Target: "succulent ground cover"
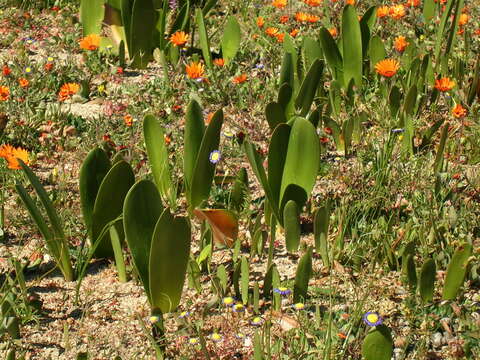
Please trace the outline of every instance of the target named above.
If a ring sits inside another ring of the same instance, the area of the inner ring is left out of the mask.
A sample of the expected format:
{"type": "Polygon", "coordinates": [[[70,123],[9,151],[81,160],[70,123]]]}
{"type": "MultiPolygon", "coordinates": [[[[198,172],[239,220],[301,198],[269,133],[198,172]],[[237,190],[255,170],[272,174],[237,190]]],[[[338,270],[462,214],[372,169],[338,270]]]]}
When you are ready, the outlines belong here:
{"type": "Polygon", "coordinates": [[[18,359],[480,359],[479,181],[480,39],[480,2],[472,0],[345,1],[341,0],[185,1],[11,0],[0,11],[0,358],[18,359]]]}

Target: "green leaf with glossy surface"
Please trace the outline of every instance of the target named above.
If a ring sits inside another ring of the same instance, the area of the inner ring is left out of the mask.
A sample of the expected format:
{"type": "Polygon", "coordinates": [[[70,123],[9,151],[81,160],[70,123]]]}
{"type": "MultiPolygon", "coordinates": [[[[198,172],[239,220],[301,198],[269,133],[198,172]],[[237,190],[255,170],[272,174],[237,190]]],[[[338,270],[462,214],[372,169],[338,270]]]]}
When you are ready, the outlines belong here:
{"type": "Polygon", "coordinates": [[[126,161],[120,161],[115,164],[105,176],[99,188],[94,207],[92,218],[92,245],[98,241],[101,242],[96,249],[94,255],[99,258],[108,257],[112,258],[114,255],[108,231],[102,238],[99,237],[106,225],[110,222],[118,217],[122,214],[124,199],[129,190],[135,182],[135,177],[131,167],[126,161]]]}
{"type": "Polygon", "coordinates": [[[434,290],[434,286],[436,275],[436,267],[434,259],[428,259],[423,265],[420,272],[419,281],[419,290],[421,298],[425,302],[430,302],[433,300],[434,290]]]}
{"type": "Polygon", "coordinates": [[[290,125],[284,124],[280,124],[275,129],[272,135],[269,147],[268,158],[268,181],[272,196],[270,204],[273,208],[275,212],[278,212],[280,201],[280,195],[282,180],[287,153],[291,129],[290,125]]]}
{"type": "Polygon", "coordinates": [[[295,106],[300,112],[300,116],[306,116],[308,113],[315,96],[323,71],[323,61],[316,59],[313,63],[303,81],[296,99],[295,102],[295,106]]]}
{"type": "Polygon", "coordinates": [[[324,56],[331,71],[334,78],[342,83],[343,83],[343,59],[335,41],[330,33],[326,28],[322,27],[320,30],[320,42],[324,56]]]}
{"type": "Polygon", "coordinates": [[[209,197],[215,170],[215,164],[210,161],[210,155],[212,151],[220,149],[219,148],[221,129],[223,122],[223,114],[222,110],[218,110],[213,116],[205,132],[198,152],[198,156],[195,163],[195,167],[193,172],[192,179],[189,207],[191,211],[209,197]]]}
{"type": "Polygon", "coordinates": [[[300,232],[301,234],[299,215],[299,210],[296,201],[290,199],[286,204],[283,209],[283,221],[285,232],[286,248],[289,253],[297,252],[300,242],[300,232]]]}
{"type": "Polygon", "coordinates": [[[342,17],[342,28],[343,50],[343,68],[344,84],[347,85],[353,77],[356,86],[359,91],[362,87],[362,61],[363,57],[362,52],[362,38],[360,25],[355,8],[351,5],[347,5],[344,9],[342,17]]]}
{"type": "Polygon", "coordinates": [[[126,196],[123,208],[123,220],[126,238],[132,257],[135,267],[139,275],[145,289],[147,295],[150,300],[149,279],[149,260],[152,237],[157,222],[163,210],[162,202],[158,190],[153,182],[149,180],[141,180],[132,187],[126,196]]]}
{"type": "Polygon", "coordinates": [[[183,157],[184,179],[187,190],[191,187],[192,178],[199,151],[205,131],[205,128],[202,109],[198,102],[192,99],[189,104],[186,111],[186,119],[184,133],[184,152],[183,157]]]}
{"type": "Polygon", "coordinates": [[[196,9],[195,17],[199,32],[199,39],[200,45],[205,62],[205,63],[209,68],[213,67],[211,54],[210,49],[210,44],[205,24],[204,17],[201,8],[196,9]]]}
{"type": "Polygon", "coordinates": [[[306,253],[302,257],[299,262],[297,267],[294,286],[293,299],[293,303],[301,302],[305,302],[307,298],[308,288],[308,284],[312,274],[312,249],[313,248],[309,247],[306,253]]]}
{"type": "Polygon", "coordinates": [[[229,64],[230,62],[235,56],[239,49],[241,40],[241,31],[240,26],[238,22],[234,16],[230,16],[227,22],[221,42],[222,56],[226,64],[229,64]]]}
{"type": "Polygon", "coordinates": [[[157,13],[154,8],[152,0],[134,0],[131,16],[130,36],[129,53],[132,62],[131,66],[134,68],[144,69],[152,57],[152,53],[154,46],[153,40],[156,27],[157,17],[157,13]]]}
{"type": "Polygon", "coordinates": [[[448,266],[446,275],[442,297],[443,300],[454,300],[457,296],[460,289],[464,281],[467,270],[467,266],[472,252],[472,244],[465,243],[457,248],[448,266]]]}
{"type": "Polygon", "coordinates": [[[170,174],[169,165],[169,158],[167,149],[165,143],[163,128],[158,121],[153,115],[146,115],[144,119],[143,128],[144,136],[148,158],[156,184],[162,197],[165,201],[169,201],[171,206],[173,206],[175,201],[175,191],[170,174]]]}
{"type": "Polygon", "coordinates": [[[80,21],[83,27],[83,36],[86,36],[90,34],[95,34],[99,35],[101,32],[102,21],[104,17],[104,0],[81,0],[80,5],[80,21]]]}
{"type": "Polygon", "coordinates": [[[102,148],[96,148],[89,152],[89,153],[82,164],[80,171],[79,178],[80,202],[84,220],[89,236],[91,236],[92,218],[95,201],[101,184],[105,176],[111,168],[111,164],[107,154],[102,148]]]}
{"type": "Polygon", "coordinates": [[[391,360],[393,353],[393,341],[390,329],[383,325],[379,325],[370,331],[365,338],[362,347],[362,356],[367,360],[391,360]]]}

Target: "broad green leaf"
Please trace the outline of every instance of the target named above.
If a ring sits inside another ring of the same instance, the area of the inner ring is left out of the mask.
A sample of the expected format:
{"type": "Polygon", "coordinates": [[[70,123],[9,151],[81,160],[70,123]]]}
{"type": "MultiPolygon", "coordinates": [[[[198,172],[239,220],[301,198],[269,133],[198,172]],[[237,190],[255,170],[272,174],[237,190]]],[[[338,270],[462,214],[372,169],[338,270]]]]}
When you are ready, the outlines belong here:
{"type": "Polygon", "coordinates": [[[282,84],[287,83],[290,87],[292,90],[294,87],[294,66],[293,57],[292,53],[289,52],[285,52],[283,58],[281,67],[280,72],[280,79],[279,83],[280,87],[282,84]]]}
{"type": "Polygon", "coordinates": [[[212,151],[220,149],[219,148],[221,128],[223,123],[223,114],[222,110],[218,110],[213,116],[204,134],[198,153],[192,178],[191,190],[189,207],[191,211],[202,203],[209,196],[215,170],[215,164],[210,161],[210,155],[212,151]]]}
{"type": "Polygon", "coordinates": [[[183,156],[184,176],[185,185],[188,191],[191,186],[193,173],[202,141],[205,131],[202,109],[196,100],[191,99],[186,111],[186,120],[184,132],[184,152],[183,156]]]}
{"type": "Polygon", "coordinates": [[[323,56],[321,47],[319,42],[311,37],[307,36],[303,38],[303,46],[305,59],[305,63],[306,67],[310,67],[314,62],[314,61],[318,59],[322,59],[323,56]]]}
{"type": "Polygon", "coordinates": [[[312,124],[307,119],[299,118],[294,121],[289,138],[287,154],[285,162],[280,193],[280,199],[283,198],[286,188],[291,184],[296,185],[303,189],[308,196],[311,192],[315,183],[320,161],[320,151],[318,135],[312,124]]]}
{"type": "Polygon", "coordinates": [[[391,360],[393,353],[393,341],[390,329],[383,325],[379,325],[370,331],[365,338],[362,347],[362,356],[367,360],[391,360]]]}
{"type": "Polygon", "coordinates": [[[313,248],[309,247],[306,253],[302,257],[299,262],[297,268],[295,278],[293,297],[293,303],[301,302],[305,302],[307,298],[308,288],[308,284],[312,274],[312,249],[313,248]]]}
{"type": "Polygon", "coordinates": [[[241,33],[240,26],[237,21],[235,16],[230,16],[227,22],[221,42],[222,56],[226,64],[229,64],[230,62],[235,56],[239,49],[241,40],[241,33]]]}
{"type": "Polygon", "coordinates": [[[420,272],[419,283],[419,290],[421,298],[425,302],[430,302],[433,300],[434,290],[434,285],[436,274],[436,267],[434,259],[428,259],[423,265],[420,272]]]}
{"type": "Polygon", "coordinates": [[[162,127],[156,118],[152,115],[146,115],[144,119],[143,126],[144,136],[149,163],[151,167],[155,181],[155,182],[164,201],[169,202],[171,206],[175,206],[175,195],[176,189],[173,185],[169,168],[169,157],[164,138],[164,132],[162,127]]]}
{"type": "Polygon", "coordinates": [[[288,122],[285,116],[285,112],[284,108],[278,103],[276,102],[272,102],[268,104],[267,105],[265,111],[266,118],[268,123],[271,130],[272,131],[274,131],[277,126],[277,125],[288,122]]]}
{"type": "Polygon", "coordinates": [[[195,17],[199,32],[199,39],[200,45],[205,62],[208,67],[211,68],[213,67],[212,59],[210,49],[210,44],[204,20],[204,16],[201,9],[197,7],[195,17]]]}
{"type": "Polygon", "coordinates": [[[286,124],[280,124],[275,129],[272,135],[269,147],[268,158],[268,182],[272,197],[270,204],[277,213],[280,202],[280,193],[285,164],[290,136],[291,127],[286,124]]]}
{"type": "Polygon", "coordinates": [[[154,183],[149,180],[141,180],[132,187],[126,196],[123,208],[123,220],[126,238],[132,256],[133,262],[145,289],[147,295],[150,301],[149,278],[149,260],[152,237],[154,230],[163,208],[160,196],[154,183]]]}
{"type": "Polygon", "coordinates": [[[372,72],[375,72],[375,65],[380,61],[386,58],[386,51],[382,40],[377,34],[370,39],[369,50],[370,67],[372,72]]]}
{"type": "Polygon", "coordinates": [[[472,245],[467,243],[457,248],[448,266],[446,275],[442,297],[443,300],[454,300],[457,296],[460,289],[464,281],[467,270],[467,266],[472,252],[472,245]]]}
{"type": "Polygon", "coordinates": [[[184,285],[188,262],[190,255],[191,231],[190,224],[188,218],[179,216],[173,217],[168,208],[163,211],[156,225],[152,238],[149,260],[149,284],[152,308],[156,308],[160,309],[162,313],[167,313],[175,310],[180,302],[182,291],[184,285]]]}
{"type": "Polygon", "coordinates": [[[108,257],[113,258],[114,255],[108,231],[102,238],[98,238],[106,225],[110,222],[114,220],[122,214],[123,206],[125,197],[135,181],[135,177],[131,167],[126,161],[120,161],[113,166],[105,176],[99,188],[94,207],[92,218],[92,234],[91,241],[92,245],[99,241],[101,242],[96,249],[95,256],[98,258],[108,257]]]}
{"type": "Polygon", "coordinates": [[[80,21],[83,27],[83,37],[91,34],[95,34],[99,35],[101,32],[102,21],[104,17],[104,4],[105,0],[80,0],[80,21]]]}
{"type": "Polygon", "coordinates": [[[424,0],[423,5],[423,16],[425,20],[425,24],[428,25],[434,16],[435,14],[435,6],[436,8],[435,0],[424,0]]]}
{"type": "Polygon", "coordinates": [[[333,77],[341,83],[343,83],[343,60],[339,50],[331,34],[326,28],[322,27],[320,30],[320,42],[324,56],[330,69],[332,73],[333,77]]]}
{"type": "Polygon", "coordinates": [[[347,85],[353,77],[356,86],[359,91],[362,87],[362,61],[363,57],[362,52],[362,40],[360,24],[358,18],[355,8],[351,5],[347,5],[344,9],[342,17],[342,28],[343,50],[343,68],[344,84],[347,85]]]}
{"type": "Polygon", "coordinates": [[[107,154],[102,148],[96,148],[89,152],[89,153],[82,164],[80,171],[79,178],[80,202],[83,216],[89,237],[91,237],[92,218],[94,206],[100,185],[106,175],[111,168],[111,164],[107,154]]]}
{"type": "Polygon", "coordinates": [[[299,210],[296,201],[290,199],[286,204],[283,209],[283,223],[285,231],[286,248],[289,253],[297,252],[300,242],[300,237],[301,233],[299,215],[299,210]]]}
{"type": "Polygon", "coordinates": [[[295,106],[300,112],[300,116],[306,116],[309,111],[317,90],[323,70],[323,63],[320,59],[316,59],[313,63],[303,81],[296,99],[295,102],[295,106]]]}
{"type": "Polygon", "coordinates": [[[131,17],[130,35],[129,54],[132,61],[131,66],[134,68],[145,69],[152,56],[154,45],[153,40],[156,27],[157,17],[157,13],[154,8],[152,0],[134,0],[131,17]]]}

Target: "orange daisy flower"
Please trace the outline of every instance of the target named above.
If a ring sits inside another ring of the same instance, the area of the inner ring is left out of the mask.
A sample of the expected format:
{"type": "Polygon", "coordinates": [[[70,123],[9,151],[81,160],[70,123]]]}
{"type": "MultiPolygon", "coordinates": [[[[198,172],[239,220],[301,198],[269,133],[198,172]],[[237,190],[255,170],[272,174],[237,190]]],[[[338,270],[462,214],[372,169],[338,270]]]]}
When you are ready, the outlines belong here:
{"type": "Polygon", "coordinates": [[[379,6],[381,7],[377,8],[377,13],[376,11],[377,18],[381,18],[385,17],[389,15],[390,9],[388,6],[379,6]]]}
{"type": "Polygon", "coordinates": [[[277,42],[282,43],[284,41],[285,33],[280,33],[275,36],[277,40],[277,42]]]}
{"type": "Polygon", "coordinates": [[[235,84],[240,84],[248,80],[248,78],[246,74],[242,74],[233,78],[232,81],[235,84]]]}
{"type": "Polygon", "coordinates": [[[277,8],[281,9],[285,8],[287,4],[287,0],[273,0],[272,2],[272,6],[276,7],[277,8]]]}
{"type": "Polygon", "coordinates": [[[380,61],[375,65],[375,69],[377,73],[383,76],[387,77],[391,77],[395,75],[400,67],[400,65],[398,61],[394,59],[385,59],[380,61]]]}
{"type": "Polygon", "coordinates": [[[10,95],[10,91],[8,87],[4,86],[0,86],[0,101],[4,101],[8,100],[10,95]]]}
{"type": "Polygon", "coordinates": [[[328,30],[332,37],[336,37],[338,34],[338,32],[336,28],[334,27],[333,27],[329,29],[328,30]]]}
{"type": "Polygon", "coordinates": [[[265,22],[263,17],[262,16],[258,16],[260,17],[257,17],[256,22],[258,27],[262,28],[264,26],[265,22]]]}
{"type": "Polygon", "coordinates": [[[442,78],[435,80],[435,85],[434,87],[438,90],[442,92],[446,92],[451,90],[455,86],[455,82],[451,80],[447,77],[443,77],[445,78],[442,78]]]}
{"type": "Polygon", "coordinates": [[[320,19],[320,17],[316,15],[310,14],[308,14],[307,17],[307,22],[311,23],[315,23],[319,21],[320,19]]]}
{"type": "Polygon", "coordinates": [[[277,29],[279,28],[272,27],[268,27],[267,29],[266,27],[265,33],[269,36],[273,37],[277,35],[279,30],[277,29]]]}
{"type": "Polygon", "coordinates": [[[183,31],[177,31],[170,36],[170,41],[174,46],[178,46],[182,47],[183,46],[187,43],[189,39],[189,35],[187,34],[183,31]]]}
{"type": "Polygon", "coordinates": [[[289,16],[288,15],[284,15],[280,17],[279,22],[282,24],[284,24],[288,22],[289,18],[289,16]]]}
{"type": "Polygon", "coordinates": [[[80,40],[79,43],[81,49],[93,51],[98,49],[100,45],[100,41],[101,39],[99,35],[95,34],[90,34],[80,40]]]}
{"type": "Polygon", "coordinates": [[[189,63],[191,64],[186,65],[186,71],[188,78],[193,79],[200,79],[204,76],[205,70],[204,65],[198,62],[193,62],[193,61],[189,63]]]}
{"type": "Polygon", "coordinates": [[[131,115],[127,114],[128,115],[125,115],[123,119],[124,119],[124,122],[126,126],[131,127],[133,124],[133,117],[131,115]]]}
{"type": "Polygon", "coordinates": [[[296,29],[292,29],[289,34],[290,34],[291,37],[296,37],[298,35],[299,31],[299,29],[295,28],[296,29]]]}
{"type": "Polygon", "coordinates": [[[344,2],[348,5],[355,5],[355,0],[347,0],[344,2]]]}
{"type": "Polygon", "coordinates": [[[420,0],[407,0],[406,2],[406,6],[411,7],[418,7],[420,4],[420,0]]]}
{"type": "Polygon", "coordinates": [[[7,66],[9,65],[4,65],[2,69],[2,72],[3,76],[9,76],[11,73],[11,69],[7,66]]]}
{"type": "Polygon", "coordinates": [[[216,66],[223,67],[225,64],[225,62],[223,58],[217,58],[213,60],[213,62],[216,66]]]}
{"type": "Polygon", "coordinates": [[[394,46],[397,51],[402,52],[405,50],[405,49],[409,44],[404,36],[399,36],[395,38],[394,42],[394,46]]]}
{"type": "Polygon", "coordinates": [[[399,4],[390,7],[389,12],[390,17],[397,20],[400,19],[406,15],[406,12],[405,7],[403,4],[399,4]]]}
{"type": "Polygon", "coordinates": [[[64,83],[60,89],[58,96],[58,100],[62,102],[69,99],[74,95],[78,93],[80,89],[80,85],[76,83],[64,83]]]}
{"type": "Polygon", "coordinates": [[[304,3],[308,5],[313,7],[317,7],[321,5],[322,1],[323,0],[304,0],[304,3]]]}
{"type": "Polygon", "coordinates": [[[459,26],[463,26],[468,23],[469,18],[468,14],[464,13],[462,13],[459,18],[459,23],[458,21],[459,26]]]}
{"type": "Polygon", "coordinates": [[[467,111],[461,104],[457,104],[453,107],[452,111],[452,115],[456,118],[462,118],[467,115],[467,111]]]}
{"type": "Polygon", "coordinates": [[[29,81],[25,78],[21,78],[18,80],[20,87],[25,88],[29,86],[29,81]]]}
{"type": "Polygon", "coordinates": [[[21,169],[18,159],[22,160],[25,164],[29,165],[29,156],[28,151],[20,147],[16,148],[13,147],[9,144],[0,146],[0,157],[5,159],[7,161],[7,165],[9,169],[21,169]]]}
{"type": "Polygon", "coordinates": [[[295,20],[299,22],[306,22],[308,19],[308,14],[303,12],[297,12],[295,15],[295,20]]]}

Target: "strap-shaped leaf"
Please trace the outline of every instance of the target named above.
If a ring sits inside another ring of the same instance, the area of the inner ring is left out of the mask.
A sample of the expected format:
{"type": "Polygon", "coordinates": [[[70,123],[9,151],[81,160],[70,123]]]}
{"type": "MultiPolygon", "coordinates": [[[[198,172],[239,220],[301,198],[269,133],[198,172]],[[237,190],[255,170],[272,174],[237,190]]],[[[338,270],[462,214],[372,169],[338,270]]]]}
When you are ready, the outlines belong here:
{"type": "Polygon", "coordinates": [[[213,67],[210,49],[210,45],[208,36],[204,20],[204,16],[201,9],[197,7],[195,17],[199,32],[199,39],[200,45],[205,62],[208,67],[211,68],[213,67]]]}
{"type": "Polygon", "coordinates": [[[313,63],[303,81],[296,99],[295,102],[295,107],[300,110],[300,116],[306,116],[309,111],[317,90],[323,70],[323,63],[320,59],[316,59],[313,63]]]}
{"type": "Polygon", "coordinates": [[[343,69],[344,81],[345,87],[353,77],[355,85],[359,91],[362,87],[362,71],[363,67],[362,62],[363,57],[362,52],[362,37],[360,25],[356,11],[354,6],[348,4],[344,9],[342,19],[343,60],[343,69]]]}
{"type": "Polygon", "coordinates": [[[155,184],[149,180],[141,180],[132,187],[126,196],[123,208],[123,220],[126,238],[127,243],[133,258],[133,262],[143,284],[148,297],[150,297],[149,282],[149,260],[152,237],[157,222],[163,210],[161,199],[155,184]]]}
{"type": "Polygon", "coordinates": [[[234,16],[230,16],[227,22],[221,41],[222,56],[226,64],[229,64],[239,50],[241,38],[241,31],[240,26],[238,22],[234,16]]]}
{"type": "Polygon", "coordinates": [[[196,100],[191,99],[186,111],[186,120],[184,134],[184,156],[183,154],[184,177],[187,193],[191,186],[192,178],[193,174],[199,151],[205,131],[202,109],[196,100]]]}
{"type": "Polygon", "coordinates": [[[223,110],[218,110],[213,116],[206,130],[198,153],[192,178],[190,201],[189,207],[191,211],[202,203],[209,196],[214,175],[215,169],[215,164],[210,161],[210,156],[211,152],[219,148],[221,128],[223,123],[223,110]]]}
{"type": "Polygon", "coordinates": [[[162,313],[167,313],[175,310],[180,301],[190,255],[191,230],[189,222],[186,217],[173,217],[168,208],[163,211],[156,225],[152,238],[149,260],[149,283],[152,307],[160,309],[162,313]]]}

